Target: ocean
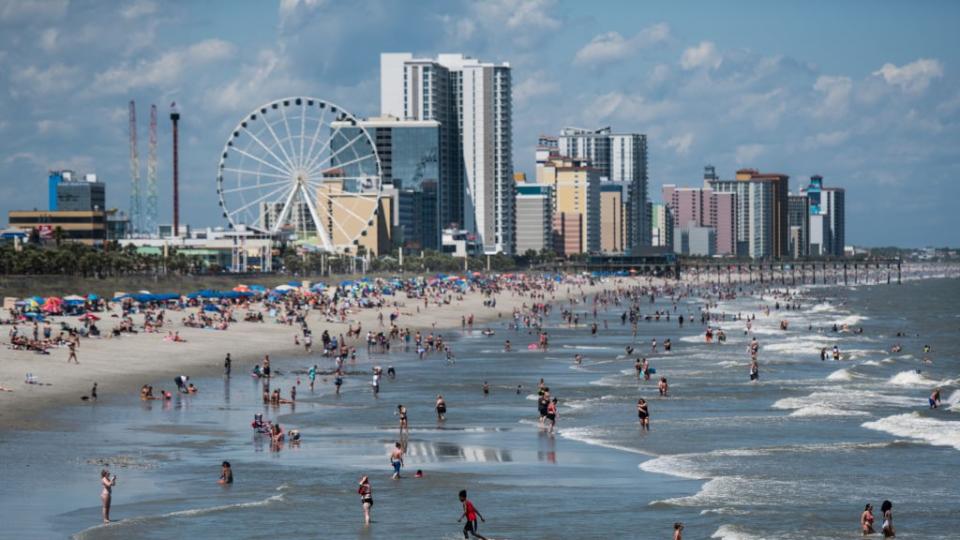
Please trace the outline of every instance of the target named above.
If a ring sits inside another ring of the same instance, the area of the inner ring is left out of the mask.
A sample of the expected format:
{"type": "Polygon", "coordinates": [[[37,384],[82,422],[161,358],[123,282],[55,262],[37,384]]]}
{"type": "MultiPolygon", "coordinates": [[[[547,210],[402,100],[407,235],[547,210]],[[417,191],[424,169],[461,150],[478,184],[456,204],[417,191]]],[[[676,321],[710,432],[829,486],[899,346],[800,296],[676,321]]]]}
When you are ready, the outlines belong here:
{"type": "MultiPolygon", "coordinates": [[[[507,328],[507,316],[489,325],[496,335],[451,330],[442,332],[457,353],[454,365],[437,353],[421,361],[412,350],[366,356],[364,346],[354,370],[368,372],[373,365],[396,367],[397,378],[384,377],[379,398],[372,396],[369,375],[349,376],[338,398],[328,377],[311,393],[301,372],[314,363],[327,370],[333,362],[318,355],[271,359],[285,398],[299,376],[297,406],[268,407],[260,403],[261,383],[236,367],[231,378],[199,378],[197,396],[176,396],[171,403],[138,401],[138,389],[101,389],[102,401],[58,410],[36,430],[0,432],[3,534],[13,538],[294,538],[461,538],[457,494],[463,488],[487,520],[479,529],[493,538],[670,538],[674,521],[683,521],[687,538],[759,539],[764,538],[831,539],[860,537],[857,520],[866,503],[893,502],[898,538],[956,538],[960,503],[960,315],[960,280],[932,279],[893,285],[798,288],[802,310],[773,309],[774,297],[743,296],[721,302],[712,311],[757,316],[748,334],[743,321],[723,320],[727,343],[706,343],[696,300],[641,302],[641,311],[669,310],[671,320],[639,321],[637,337],[620,320],[623,305],[600,311],[596,337],[582,324],[569,329],[556,309],[546,321],[552,348],[545,352],[527,350],[537,335],[507,328]],[[301,444],[274,451],[249,426],[255,412],[302,432],[301,444]],[[553,436],[537,428],[536,388],[541,376],[559,401],[559,432],[553,436]],[[411,427],[402,479],[392,480],[388,452],[398,438],[397,404],[407,406],[411,427]],[[105,462],[118,477],[110,526],[99,525],[99,472],[105,462]],[[364,528],[356,480],[369,474],[374,492],[373,525],[364,528]],[[632,344],[658,372],[647,382],[638,379],[624,347],[632,344]],[[748,342],[759,339],[760,382],[749,381],[748,342]],[[635,414],[638,396],[650,402],[651,430],[642,433],[635,414]],[[229,488],[216,484],[221,461],[231,461],[236,481],[229,488]],[[438,393],[448,402],[447,421],[438,424],[433,408],[438,393]],[[942,387],[943,407],[929,411],[926,399],[935,386],[942,387]],[[838,346],[844,359],[820,361],[819,350],[838,346]],[[659,397],[655,381],[664,375],[670,383],[669,397],[659,397]],[[649,352],[653,337],[661,344],[656,355],[649,352]],[[674,343],[671,353],[662,352],[666,337],[674,343]],[[513,342],[514,352],[502,351],[506,338],[513,342]],[[689,320],[680,328],[676,319],[681,313],[689,320]],[[852,331],[832,332],[835,323],[852,331]]],[[[174,381],[143,381],[172,390],[174,381]]],[[[592,305],[576,305],[574,311],[588,312],[592,305]]]]}

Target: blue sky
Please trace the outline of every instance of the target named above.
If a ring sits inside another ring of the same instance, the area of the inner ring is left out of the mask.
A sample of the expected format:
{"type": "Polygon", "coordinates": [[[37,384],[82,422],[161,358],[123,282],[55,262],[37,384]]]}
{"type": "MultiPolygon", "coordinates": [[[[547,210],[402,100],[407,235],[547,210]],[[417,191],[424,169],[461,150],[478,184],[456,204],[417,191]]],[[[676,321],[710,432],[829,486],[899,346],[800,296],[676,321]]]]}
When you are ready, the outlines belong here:
{"type": "Polygon", "coordinates": [[[960,228],[960,77],[959,2],[808,1],[804,2],[568,2],[559,0],[463,1],[313,0],[202,2],[136,0],[123,2],[0,0],[0,222],[10,209],[45,208],[45,171],[61,167],[96,173],[108,184],[108,205],[127,209],[129,192],[127,101],[138,101],[142,159],[145,163],[149,103],[160,107],[160,222],[171,221],[169,102],[176,100],[182,112],[181,213],[195,225],[221,225],[215,194],[216,160],[231,129],[242,116],[265,101],[292,95],[311,95],[335,102],[359,116],[379,113],[379,52],[410,51],[424,56],[453,51],[513,65],[515,169],[532,173],[533,149],[539,133],[555,134],[562,126],[605,127],[649,134],[651,199],[658,200],[661,184],[699,185],[704,164],[713,164],[724,178],[743,166],[790,174],[793,191],[813,173],[823,174],[826,185],[847,188],[847,242],[863,245],[957,245],[960,228]]]}

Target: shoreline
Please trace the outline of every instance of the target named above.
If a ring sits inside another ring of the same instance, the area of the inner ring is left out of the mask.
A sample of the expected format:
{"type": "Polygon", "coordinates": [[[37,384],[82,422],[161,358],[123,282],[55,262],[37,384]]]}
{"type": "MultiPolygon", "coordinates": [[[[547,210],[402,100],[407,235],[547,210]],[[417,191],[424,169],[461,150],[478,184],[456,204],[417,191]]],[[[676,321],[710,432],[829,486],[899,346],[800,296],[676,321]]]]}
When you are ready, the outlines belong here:
{"type": "MultiPolygon", "coordinates": [[[[183,327],[179,319],[196,310],[167,311],[168,321],[157,333],[124,334],[121,338],[107,338],[116,309],[102,313],[101,338],[84,338],[77,349],[79,365],[66,363],[67,347],[53,348],[48,355],[10,349],[6,335],[0,337],[5,346],[0,349],[0,385],[14,392],[0,392],[0,431],[50,429],[52,411],[70,405],[92,406],[94,402],[81,400],[81,396],[89,395],[93,383],[97,382],[99,400],[109,400],[120,394],[135,395],[144,382],[173,378],[181,374],[198,377],[222,374],[225,353],[231,353],[234,375],[241,374],[268,355],[324,359],[318,351],[319,339],[310,355],[293,343],[293,335],[299,333],[299,327],[276,323],[273,318],[261,323],[238,321],[225,330],[200,329],[183,327]],[[179,331],[186,343],[166,342],[164,337],[168,331],[179,331]],[[33,373],[41,384],[24,384],[25,373],[33,373]]],[[[348,316],[348,324],[361,323],[363,330],[380,329],[377,313],[400,309],[399,327],[426,333],[433,330],[451,331],[459,328],[459,316],[474,314],[474,330],[531,300],[508,289],[495,294],[497,308],[484,306],[485,295],[478,291],[466,292],[462,301],[455,300],[440,307],[433,305],[417,314],[418,300],[399,295],[395,297],[401,306],[386,305],[382,308],[359,308],[348,316]]],[[[580,294],[591,295],[603,289],[640,285],[642,278],[612,277],[597,279],[594,285],[559,283],[550,301],[561,302],[580,294]]],[[[327,322],[318,311],[310,310],[307,321],[316,337],[326,329],[334,336],[345,332],[347,324],[327,322]]],[[[77,323],[77,317],[57,317],[56,322],[77,323]]],[[[357,348],[364,342],[362,337],[346,341],[357,348]]],[[[21,332],[30,332],[32,326],[19,323],[21,332]]],[[[2,325],[5,334],[14,326],[2,325]]],[[[259,303],[251,306],[251,310],[263,308],[259,303]]],[[[137,314],[135,320],[142,323],[142,315],[137,314]]]]}

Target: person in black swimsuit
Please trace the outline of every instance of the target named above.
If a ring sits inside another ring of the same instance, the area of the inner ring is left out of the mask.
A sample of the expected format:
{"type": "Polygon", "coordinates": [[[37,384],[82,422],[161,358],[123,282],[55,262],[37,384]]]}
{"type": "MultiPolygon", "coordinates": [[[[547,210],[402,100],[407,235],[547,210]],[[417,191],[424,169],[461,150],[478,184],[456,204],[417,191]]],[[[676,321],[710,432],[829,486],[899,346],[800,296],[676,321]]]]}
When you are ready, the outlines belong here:
{"type": "Polygon", "coordinates": [[[645,399],[641,398],[638,399],[637,408],[639,421],[642,429],[645,430],[649,430],[649,412],[648,405],[645,399]]]}

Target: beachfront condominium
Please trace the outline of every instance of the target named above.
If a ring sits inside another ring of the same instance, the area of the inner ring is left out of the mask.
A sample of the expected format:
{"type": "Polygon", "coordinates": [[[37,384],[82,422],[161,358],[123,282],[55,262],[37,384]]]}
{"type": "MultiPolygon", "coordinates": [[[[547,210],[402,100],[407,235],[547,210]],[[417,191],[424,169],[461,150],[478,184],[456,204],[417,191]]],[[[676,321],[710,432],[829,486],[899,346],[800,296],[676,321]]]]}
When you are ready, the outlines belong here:
{"type": "Polygon", "coordinates": [[[629,187],[626,183],[620,182],[607,181],[600,183],[599,209],[600,239],[600,252],[605,253],[626,253],[628,246],[626,239],[629,197],[628,195],[629,187]]]}
{"type": "Polygon", "coordinates": [[[808,185],[799,191],[809,199],[809,256],[829,256],[840,257],[844,256],[845,236],[845,190],[841,188],[824,188],[822,175],[812,175],[808,185]]]}
{"type": "Polygon", "coordinates": [[[808,256],[809,252],[810,220],[810,199],[804,195],[788,195],[789,254],[792,258],[797,259],[808,256]]]}
{"type": "Polygon", "coordinates": [[[440,123],[441,162],[447,165],[440,172],[440,214],[443,227],[463,228],[476,237],[486,253],[513,253],[515,244],[515,202],[512,155],[512,92],[511,69],[508,63],[494,64],[456,54],[441,54],[436,58],[415,58],[409,53],[383,53],[381,57],[381,114],[408,120],[434,120],[440,123]]]}
{"type": "Polygon", "coordinates": [[[538,184],[553,186],[553,236],[555,251],[560,255],[567,256],[600,251],[600,207],[601,182],[598,170],[591,166],[591,162],[585,159],[575,159],[559,155],[556,146],[550,145],[548,140],[542,140],[537,150],[536,179],[538,184]]]}
{"type": "Polygon", "coordinates": [[[539,254],[545,250],[553,250],[552,234],[553,220],[552,206],[553,202],[553,186],[526,182],[517,182],[516,190],[516,253],[522,255],[532,251],[539,254]]]}
{"type": "Polygon", "coordinates": [[[664,203],[650,203],[651,229],[651,246],[656,247],[672,247],[673,241],[674,224],[672,215],[670,211],[670,206],[664,203]]]}
{"type": "Polygon", "coordinates": [[[647,142],[646,135],[637,133],[613,133],[610,127],[590,130],[572,127],[562,128],[558,141],[558,148],[561,155],[577,159],[588,160],[591,166],[598,171],[600,178],[615,182],[622,182],[628,185],[628,202],[626,243],[628,250],[650,245],[650,227],[646,204],[648,200],[647,185],[647,142]]]}
{"type": "Polygon", "coordinates": [[[660,244],[667,246],[673,245],[677,252],[684,253],[677,248],[683,243],[676,243],[682,233],[692,228],[710,228],[713,232],[712,236],[696,230],[691,237],[698,239],[712,239],[713,245],[708,249],[697,250],[697,254],[723,255],[728,256],[736,255],[736,234],[737,212],[736,197],[735,193],[717,192],[712,189],[696,188],[681,188],[671,184],[662,186],[662,196],[664,203],[669,209],[674,242],[660,244]]]}
{"type": "Polygon", "coordinates": [[[374,142],[381,164],[382,183],[386,186],[392,186],[396,194],[396,208],[393,238],[398,247],[418,251],[422,249],[440,250],[441,231],[440,200],[443,196],[440,178],[447,165],[443,160],[449,157],[449,152],[442,151],[440,122],[433,120],[403,120],[396,117],[388,116],[365,119],[355,122],[331,122],[331,130],[340,132],[339,136],[333,138],[333,151],[346,142],[353,140],[364,128],[374,142]]]}
{"type": "Polygon", "coordinates": [[[722,180],[715,178],[705,180],[712,190],[722,193],[731,193],[735,195],[736,215],[736,254],[754,259],[777,259],[787,256],[789,247],[788,240],[789,233],[787,217],[788,205],[788,175],[776,173],[762,173],[755,169],[739,169],[734,180],[722,180]]]}

